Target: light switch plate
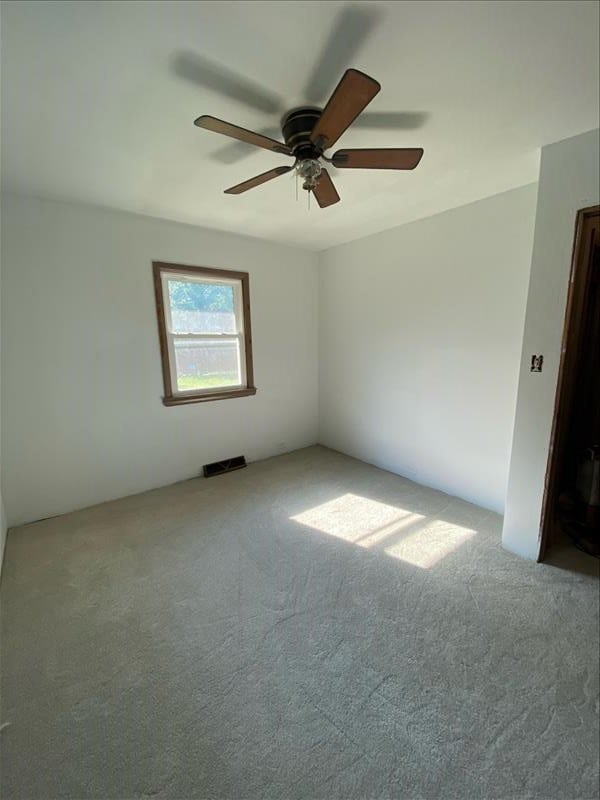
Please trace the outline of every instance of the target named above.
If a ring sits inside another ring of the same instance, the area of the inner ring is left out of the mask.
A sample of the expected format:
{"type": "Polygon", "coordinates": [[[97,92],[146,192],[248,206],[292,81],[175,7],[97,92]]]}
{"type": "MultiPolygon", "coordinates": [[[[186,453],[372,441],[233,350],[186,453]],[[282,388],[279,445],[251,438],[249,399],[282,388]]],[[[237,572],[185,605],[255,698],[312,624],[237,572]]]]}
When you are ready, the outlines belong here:
{"type": "Polygon", "coordinates": [[[543,362],[543,355],[535,355],[535,354],[531,356],[531,363],[530,372],[542,372],[543,362]]]}

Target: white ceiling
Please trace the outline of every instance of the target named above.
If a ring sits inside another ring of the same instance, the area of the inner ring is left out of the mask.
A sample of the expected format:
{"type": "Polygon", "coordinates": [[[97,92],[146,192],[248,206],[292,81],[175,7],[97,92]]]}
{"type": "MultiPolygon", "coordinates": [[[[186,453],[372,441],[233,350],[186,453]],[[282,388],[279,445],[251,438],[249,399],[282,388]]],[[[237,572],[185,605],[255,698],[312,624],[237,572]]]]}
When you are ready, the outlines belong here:
{"type": "Polygon", "coordinates": [[[97,204],[275,240],[319,250],[536,180],[540,146],[598,127],[599,97],[598,3],[594,1],[406,2],[363,3],[353,14],[343,2],[24,2],[2,3],[2,182],[5,189],[97,204]],[[343,201],[329,209],[307,208],[305,192],[296,203],[294,178],[287,174],[239,197],[222,194],[225,188],[287,161],[285,157],[248,147],[242,159],[229,163],[231,140],[198,129],[191,123],[200,114],[210,114],[252,129],[277,127],[282,111],[320,93],[311,72],[320,60],[321,92],[330,93],[345,68],[351,65],[375,77],[383,85],[369,112],[405,112],[401,128],[377,130],[355,126],[339,140],[338,147],[423,146],[426,152],[419,168],[407,173],[330,170],[343,201]],[[255,97],[243,80],[264,88],[265,111],[253,107],[255,97]],[[216,69],[216,82],[237,100],[207,86],[207,63],[216,69]],[[333,48],[324,56],[325,43],[333,37],[333,48]],[[225,65],[233,74],[228,80],[221,69],[225,65]],[[352,28],[360,19],[362,33],[352,28]]]}

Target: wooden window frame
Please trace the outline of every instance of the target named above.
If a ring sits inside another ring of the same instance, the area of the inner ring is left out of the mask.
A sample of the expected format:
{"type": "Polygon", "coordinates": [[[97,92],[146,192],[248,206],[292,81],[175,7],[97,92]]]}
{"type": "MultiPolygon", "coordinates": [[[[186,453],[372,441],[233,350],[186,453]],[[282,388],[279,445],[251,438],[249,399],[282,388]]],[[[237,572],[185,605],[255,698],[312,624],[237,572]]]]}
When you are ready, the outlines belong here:
{"type": "Polygon", "coordinates": [[[162,401],[165,406],[173,406],[227,399],[255,395],[252,350],[249,281],[249,273],[230,270],[177,264],[152,261],[162,371],[164,390],[162,401]],[[180,393],[174,390],[172,383],[172,374],[169,351],[169,338],[167,329],[162,277],[166,273],[187,274],[195,278],[200,277],[240,282],[241,287],[246,386],[229,389],[225,387],[209,391],[180,393]]]}

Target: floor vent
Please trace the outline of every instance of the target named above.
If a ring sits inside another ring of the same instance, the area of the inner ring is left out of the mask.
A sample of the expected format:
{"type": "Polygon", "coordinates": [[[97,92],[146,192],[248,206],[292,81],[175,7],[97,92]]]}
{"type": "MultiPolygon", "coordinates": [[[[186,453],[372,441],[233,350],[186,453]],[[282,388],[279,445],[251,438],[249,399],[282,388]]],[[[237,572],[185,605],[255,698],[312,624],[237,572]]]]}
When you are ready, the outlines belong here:
{"type": "Polygon", "coordinates": [[[209,464],[203,466],[203,471],[204,477],[210,477],[246,467],[246,461],[244,456],[238,456],[233,458],[209,464]]]}

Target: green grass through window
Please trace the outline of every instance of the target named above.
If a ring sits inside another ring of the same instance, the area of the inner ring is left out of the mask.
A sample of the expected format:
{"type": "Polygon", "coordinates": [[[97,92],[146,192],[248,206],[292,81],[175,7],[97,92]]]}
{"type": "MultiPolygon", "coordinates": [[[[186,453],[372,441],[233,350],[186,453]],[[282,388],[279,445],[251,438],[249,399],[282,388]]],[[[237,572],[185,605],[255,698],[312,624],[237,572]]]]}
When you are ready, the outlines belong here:
{"type": "Polygon", "coordinates": [[[237,373],[232,372],[228,373],[222,373],[218,375],[182,375],[178,376],[178,391],[186,391],[194,389],[200,389],[224,387],[238,385],[239,379],[237,373]]]}

